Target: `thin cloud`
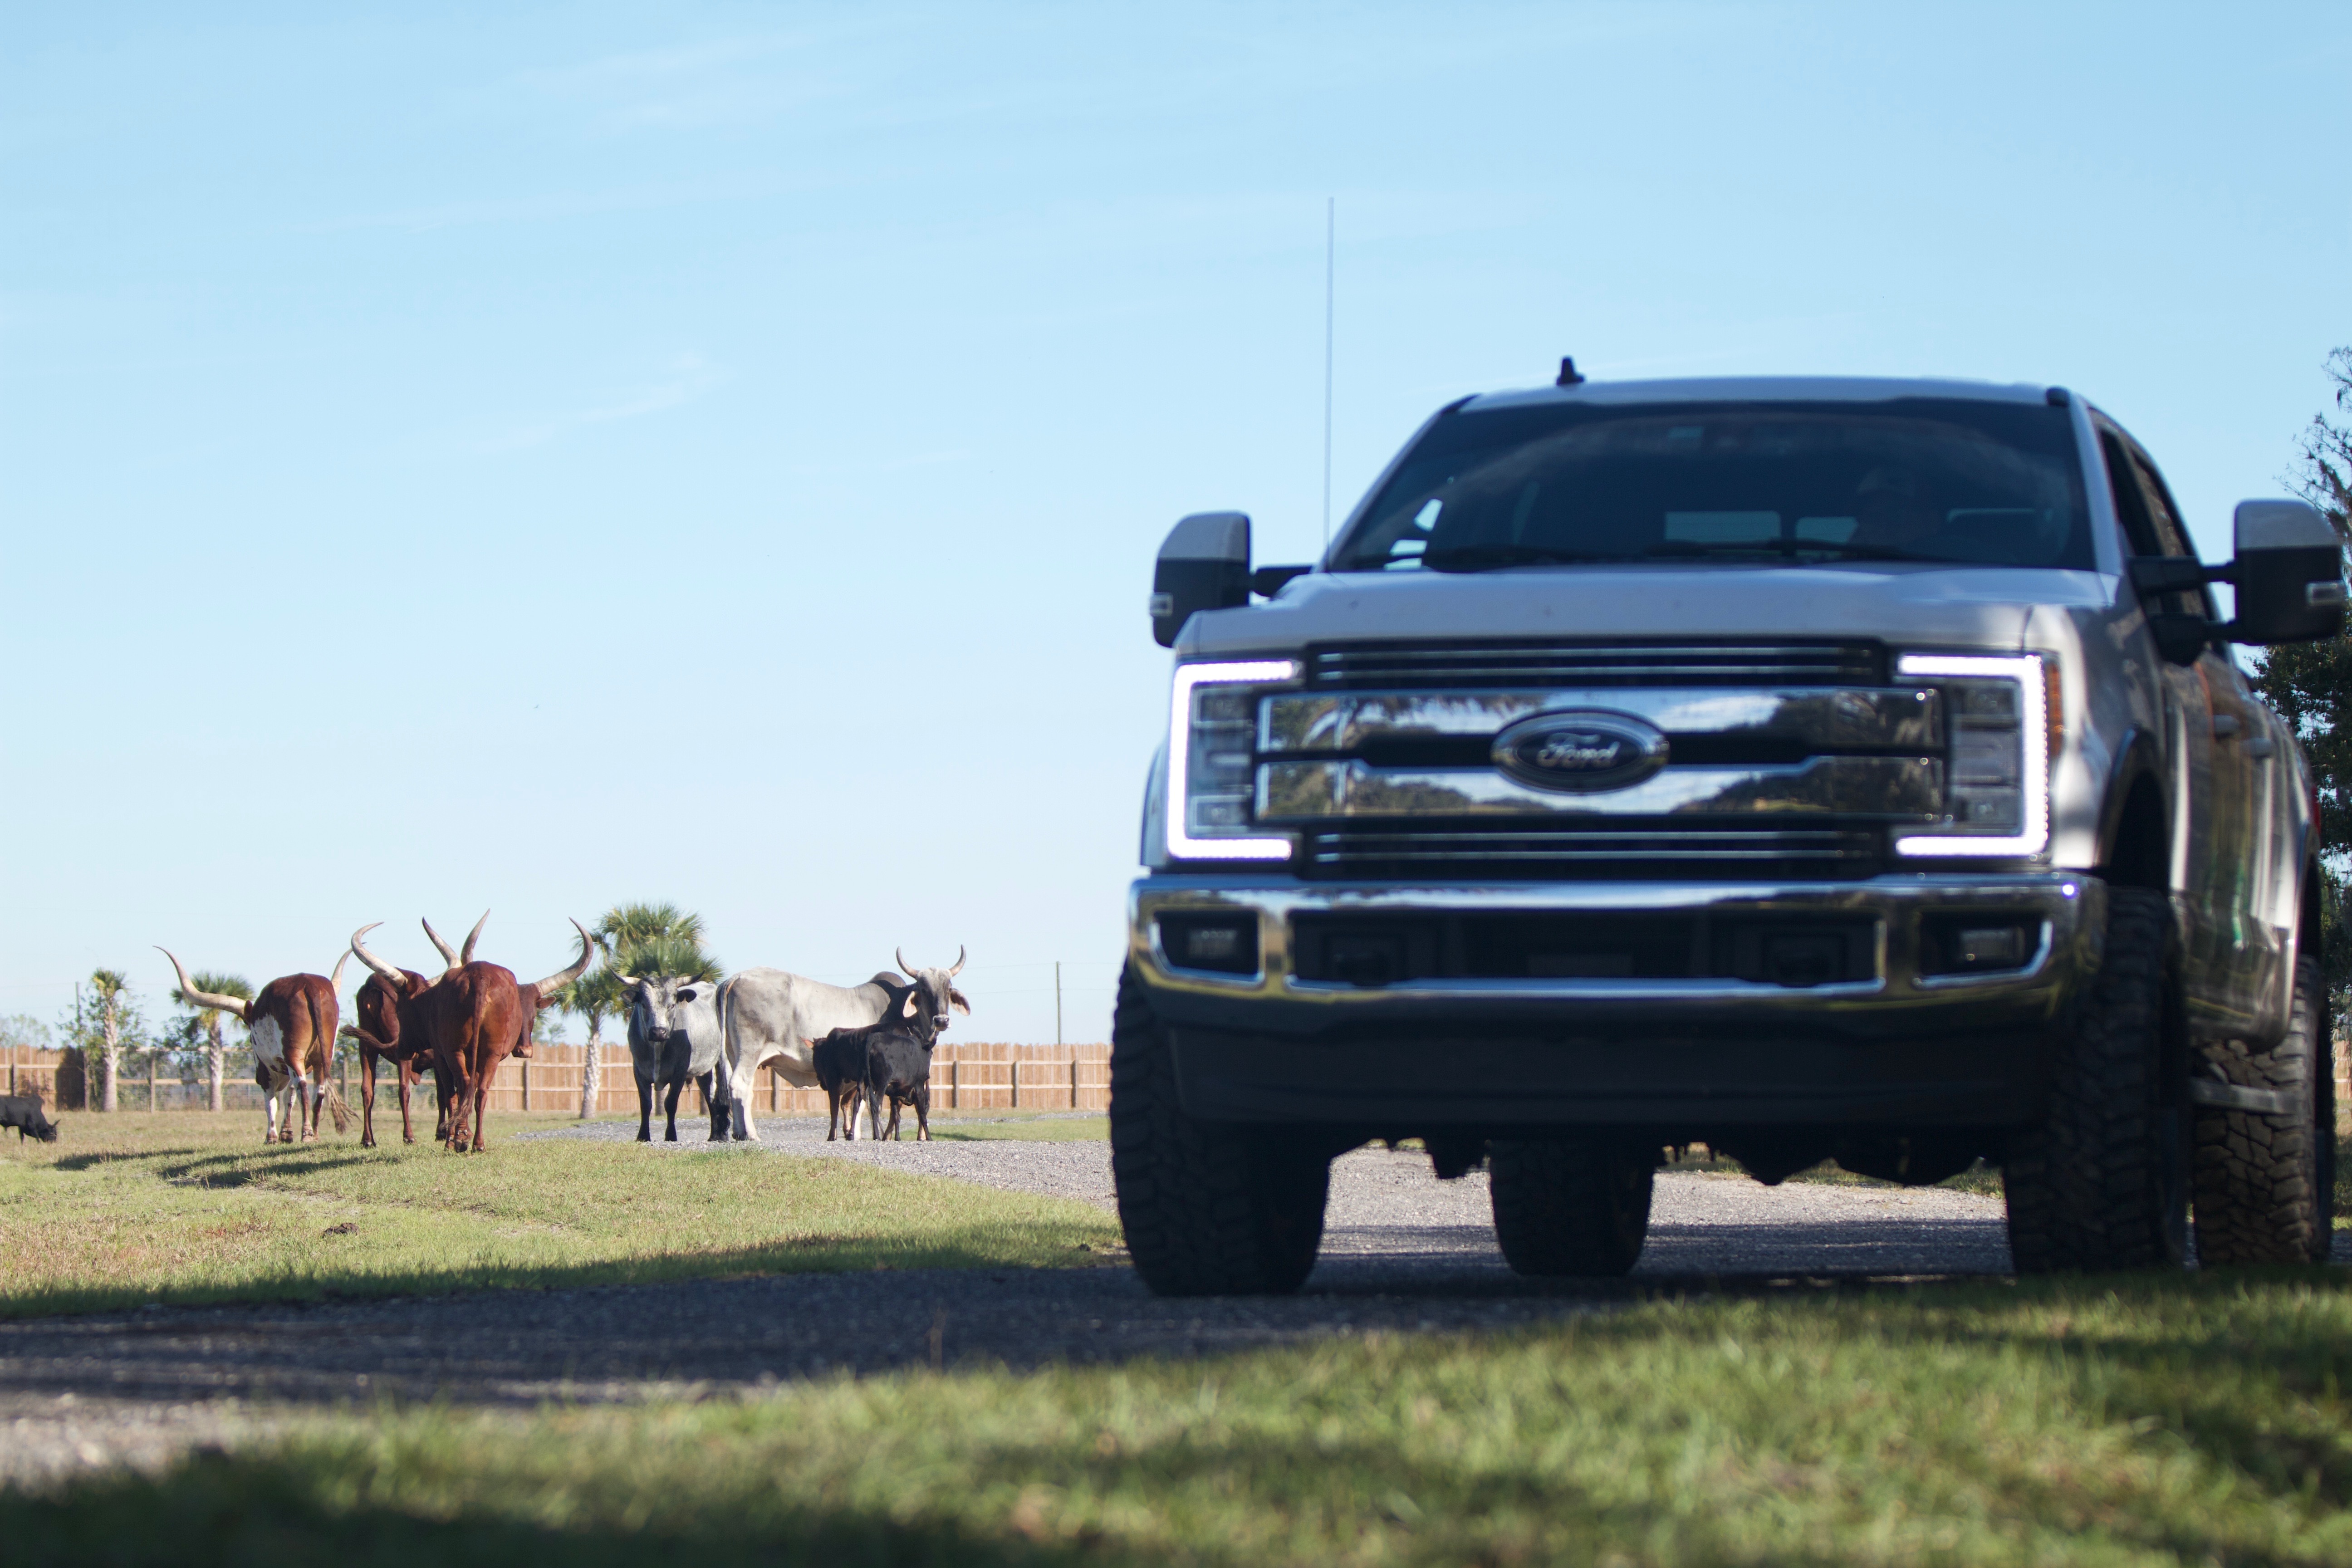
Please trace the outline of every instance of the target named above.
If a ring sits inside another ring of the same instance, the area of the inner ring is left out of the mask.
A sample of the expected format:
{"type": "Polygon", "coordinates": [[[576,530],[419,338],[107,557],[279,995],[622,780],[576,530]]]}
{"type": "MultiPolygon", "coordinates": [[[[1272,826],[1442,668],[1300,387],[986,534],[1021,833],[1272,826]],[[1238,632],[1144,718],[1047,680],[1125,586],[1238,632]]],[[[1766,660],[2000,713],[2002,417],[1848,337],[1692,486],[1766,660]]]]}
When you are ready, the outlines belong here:
{"type": "Polygon", "coordinates": [[[543,445],[580,427],[616,423],[665,412],[694,401],[722,379],[716,366],[698,353],[686,353],[673,361],[668,376],[624,394],[615,400],[544,418],[475,444],[475,451],[488,454],[518,450],[543,445]]]}

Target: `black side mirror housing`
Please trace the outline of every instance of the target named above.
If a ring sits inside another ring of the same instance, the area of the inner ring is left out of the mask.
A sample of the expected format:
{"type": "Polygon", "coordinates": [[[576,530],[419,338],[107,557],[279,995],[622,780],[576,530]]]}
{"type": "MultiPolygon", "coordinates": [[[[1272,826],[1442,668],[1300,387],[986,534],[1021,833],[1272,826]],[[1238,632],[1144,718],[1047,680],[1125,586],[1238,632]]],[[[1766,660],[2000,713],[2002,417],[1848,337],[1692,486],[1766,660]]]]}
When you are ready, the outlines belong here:
{"type": "Polygon", "coordinates": [[[1246,605],[1251,589],[1251,522],[1246,513],[1225,511],[1192,514],[1180,520],[1162,544],[1156,563],[1150,609],[1155,640],[1162,647],[1172,647],[1187,620],[1201,611],[1246,605]]]}
{"type": "Polygon", "coordinates": [[[2237,641],[2256,645],[2316,640],[2335,636],[2344,628],[2347,595],[2344,574],[2343,541],[2326,519],[2313,507],[2294,500],[2247,500],[2236,507],[2233,520],[2235,559],[2226,576],[2236,589],[2237,618],[2228,632],[2237,641]]]}
{"type": "Polygon", "coordinates": [[[2227,565],[2209,568],[2191,556],[2133,557],[2126,564],[2134,592],[2145,601],[2164,595],[2198,592],[2209,582],[2228,582],[2236,588],[2237,619],[2218,626],[2200,614],[2149,610],[2147,622],[2161,656],[2172,664],[2189,664],[2218,639],[2259,646],[2329,638],[2344,629],[2347,599],[2342,540],[2327,519],[2305,502],[2283,500],[2242,501],[2234,514],[2235,559],[2227,565]]]}

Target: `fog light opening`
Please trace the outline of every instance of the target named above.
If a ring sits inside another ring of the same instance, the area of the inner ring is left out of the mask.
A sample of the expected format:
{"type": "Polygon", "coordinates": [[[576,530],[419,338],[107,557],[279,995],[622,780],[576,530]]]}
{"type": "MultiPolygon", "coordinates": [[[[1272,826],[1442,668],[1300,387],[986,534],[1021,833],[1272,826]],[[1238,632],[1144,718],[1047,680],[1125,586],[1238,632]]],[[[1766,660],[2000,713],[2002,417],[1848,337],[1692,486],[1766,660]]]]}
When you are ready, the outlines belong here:
{"type": "Polygon", "coordinates": [[[2042,943],[2042,922],[2037,918],[1992,914],[1935,916],[1923,922],[1920,973],[1925,975],[1994,973],[2021,969],[2033,959],[2042,943]]]}
{"type": "Polygon", "coordinates": [[[1256,917],[1249,914],[1162,914],[1157,921],[1162,952],[1172,966],[1226,973],[1255,974],[1261,967],[1256,917]]]}

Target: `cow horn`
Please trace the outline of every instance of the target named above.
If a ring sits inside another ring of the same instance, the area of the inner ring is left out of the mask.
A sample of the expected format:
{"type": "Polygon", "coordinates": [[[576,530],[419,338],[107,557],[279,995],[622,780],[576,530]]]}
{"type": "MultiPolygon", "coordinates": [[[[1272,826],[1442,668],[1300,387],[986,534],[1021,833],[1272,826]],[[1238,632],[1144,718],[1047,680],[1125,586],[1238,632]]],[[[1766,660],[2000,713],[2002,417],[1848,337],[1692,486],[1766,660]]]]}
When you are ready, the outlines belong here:
{"type": "Polygon", "coordinates": [[[330,980],[331,990],[339,990],[341,975],[351,955],[348,947],[343,953],[340,954],[331,973],[330,980]]]}
{"type": "Polygon", "coordinates": [[[384,964],[369,952],[362,942],[362,937],[383,922],[373,922],[356,931],[350,941],[349,951],[374,973],[397,986],[402,984],[402,976],[399,972],[384,964]]]}
{"type": "Polygon", "coordinates": [[[490,911],[487,910],[468,934],[462,947],[459,961],[461,964],[471,963],[482,929],[486,924],[490,911]]]}
{"type": "Polygon", "coordinates": [[[434,930],[427,920],[421,919],[420,922],[432,943],[443,956],[445,961],[444,976],[461,966],[464,962],[454,950],[434,930]]]}
{"type": "Polygon", "coordinates": [[[960,944],[958,960],[948,971],[949,977],[952,977],[959,973],[965,964],[966,959],[966,951],[962,944],[960,944]]]}
{"type": "Polygon", "coordinates": [[[194,988],[184,969],[176,956],[159,945],[157,951],[163,951],[173,964],[179,980],[178,991],[183,999],[195,1006],[230,1013],[241,1020],[247,1019],[247,1004],[243,1000],[230,996],[202,992],[194,988]]]}
{"type": "Polygon", "coordinates": [[[570,984],[584,973],[593,960],[595,948],[593,939],[574,919],[572,922],[579,933],[583,947],[582,954],[574,963],[535,983],[541,997],[548,997],[554,992],[570,984]]]}
{"type": "Polygon", "coordinates": [[[894,957],[900,972],[911,976],[915,972],[903,957],[903,948],[894,948],[894,957]]]}

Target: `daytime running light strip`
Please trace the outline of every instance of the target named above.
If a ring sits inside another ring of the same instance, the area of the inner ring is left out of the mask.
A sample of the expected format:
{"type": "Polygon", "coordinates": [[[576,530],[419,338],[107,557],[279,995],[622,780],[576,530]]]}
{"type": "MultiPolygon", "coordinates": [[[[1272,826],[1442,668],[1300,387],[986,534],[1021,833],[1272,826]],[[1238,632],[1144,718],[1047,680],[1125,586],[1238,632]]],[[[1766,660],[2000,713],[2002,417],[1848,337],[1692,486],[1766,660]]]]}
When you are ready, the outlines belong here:
{"type": "Polygon", "coordinates": [[[1192,691],[1203,685],[1278,682],[1296,679],[1299,666],[1292,660],[1253,661],[1180,665],[1175,671],[1171,698],[1166,802],[1166,841],[1170,856],[1199,859],[1286,861],[1291,858],[1292,845],[1287,837],[1257,837],[1228,838],[1197,838],[1187,832],[1192,691]]]}
{"type": "Polygon", "coordinates": [[[2022,832],[2016,836],[1932,835],[1898,837],[1895,847],[1899,855],[1916,857],[2027,857],[2041,854],[2048,846],[2050,826],[2049,729],[2043,660],[2040,656],[2002,657],[1905,655],[1898,660],[1897,672],[1904,677],[1945,677],[2008,678],[2019,685],[2022,749],[2022,832]]]}

